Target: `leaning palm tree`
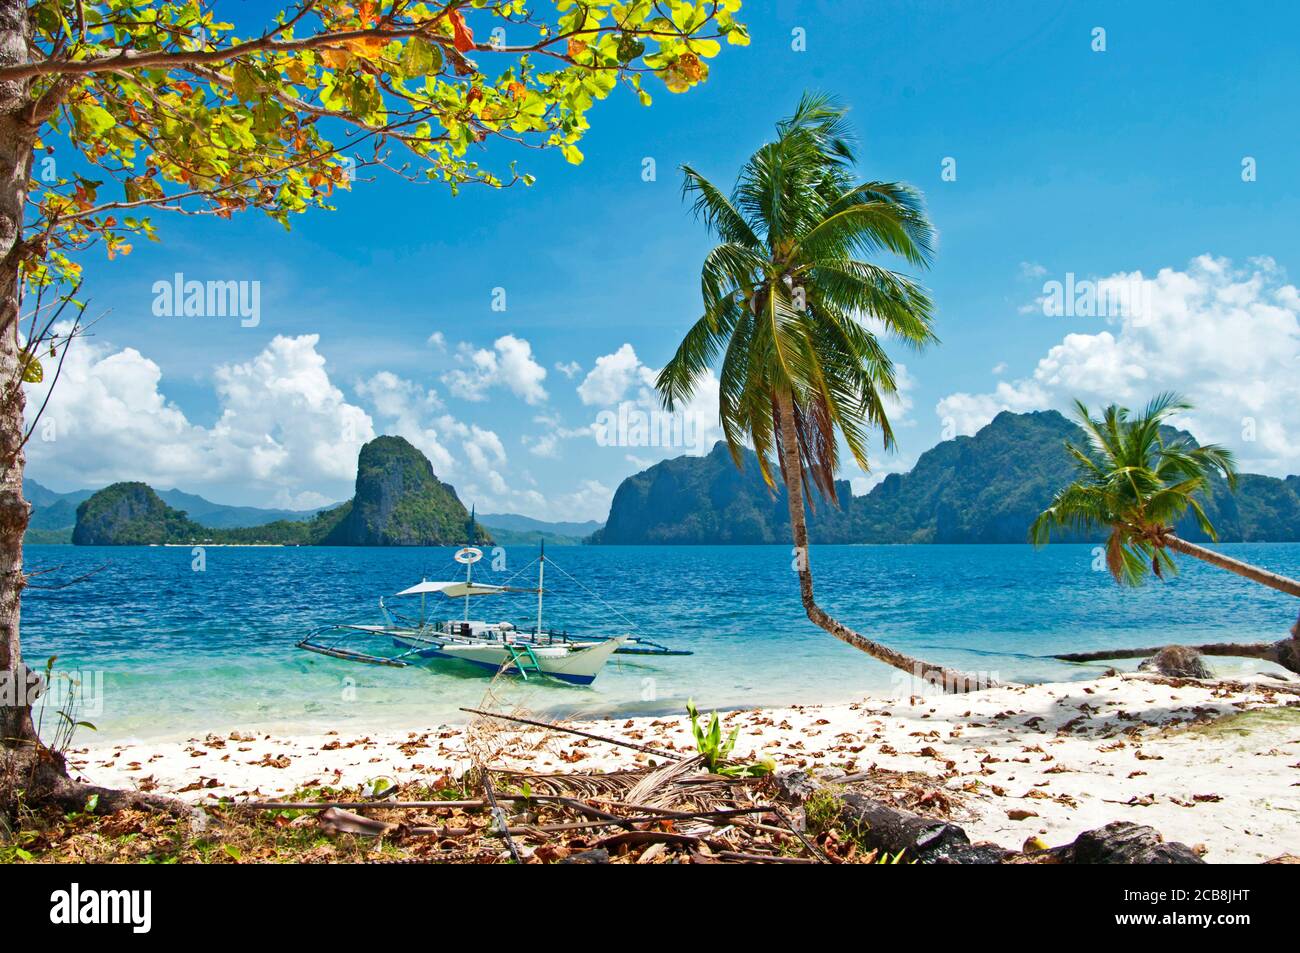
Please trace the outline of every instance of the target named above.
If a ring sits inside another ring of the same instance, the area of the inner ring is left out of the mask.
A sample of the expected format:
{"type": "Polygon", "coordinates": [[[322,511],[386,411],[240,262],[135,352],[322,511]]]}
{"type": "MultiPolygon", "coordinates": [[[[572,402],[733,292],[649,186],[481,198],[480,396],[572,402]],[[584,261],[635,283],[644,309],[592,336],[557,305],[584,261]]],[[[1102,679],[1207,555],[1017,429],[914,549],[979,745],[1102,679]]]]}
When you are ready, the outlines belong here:
{"type": "MultiPolygon", "coordinates": [[[[1192,406],[1176,394],[1166,393],[1156,396],[1136,418],[1128,409],[1112,404],[1095,420],[1085,405],[1076,401],[1077,417],[1089,441],[1086,450],[1067,443],[1066,448],[1075,461],[1079,478],[1058,492],[1050,505],[1033,523],[1029,534],[1036,545],[1046,545],[1054,529],[1082,532],[1102,528],[1109,530],[1105,547],[1106,565],[1117,583],[1138,586],[1152,574],[1159,578],[1178,569],[1170,551],[1196,558],[1272,588],[1300,598],[1300,581],[1254,566],[1183,539],[1175,531],[1175,525],[1189,510],[1203,533],[1213,541],[1218,536],[1197,497],[1207,492],[1212,475],[1219,474],[1235,489],[1237,473],[1231,452],[1217,445],[1198,446],[1185,435],[1166,441],[1161,429],[1169,417],[1192,406]]],[[[1194,647],[1203,654],[1263,658],[1300,673],[1300,620],[1289,637],[1276,643],[1225,643],[1194,647]]],[[[1159,649],[1129,649],[1055,656],[1070,661],[1146,657],[1159,649]]]]}
{"type": "Polygon", "coordinates": [[[931,298],[910,278],[864,259],[880,253],[893,254],[913,266],[925,267],[931,259],[932,231],[917,193],[907,185],[883,182],[856,183],[852,170],[855,156],[843,109],[824,96],[804,95],[792,117],[777,123],[775,140],[763,145],[745,164],[730,195],[687,165],[683,193],[720,242],[706,257],[700,276],[704,310],[656,381],[667,410],[687,401],[703,377],[720,361],[720,421],[734,462],[741,468],[746,441],[757,451],[762,478],[776,492],[768,455],[775,450],[787,495],[803,605],[810,620],[836,637],[878,659],[954,690],[968,690],[988,683],[906,655],[859,634],[833,619],[815,602],[804,505],[814,489],[834,502],[839,438],[865,471],[869,430],[878,429],[887,448],[894,444],[885,401],[897,391],[894,368],[874,328],[919,348],[933,340],[931,298]]]}

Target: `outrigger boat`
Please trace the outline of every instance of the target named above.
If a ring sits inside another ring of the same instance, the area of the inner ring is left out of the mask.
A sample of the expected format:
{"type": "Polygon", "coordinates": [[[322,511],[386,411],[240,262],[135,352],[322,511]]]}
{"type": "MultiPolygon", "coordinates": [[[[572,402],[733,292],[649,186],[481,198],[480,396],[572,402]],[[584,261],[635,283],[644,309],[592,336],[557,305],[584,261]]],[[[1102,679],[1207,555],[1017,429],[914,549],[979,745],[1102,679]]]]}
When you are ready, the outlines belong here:
{"type": "Polygon", "coordinates": [[[419,596],[419,617],[407,619],[391,609],[382,596],[378,604],[385,621],[383,625],[335,624],[318,627],[296,644],[298,648],[349,661],[398,667],[429,661],[458,661],[493,671],[512,671],[525,679],[539,675],[574,684],[591,684],[612,654],[679,656],[692,654],[627,634],[605,639],[577,639],[565,631],[545,628],[542,620],[546,556],[543,548],[538,560],[538,581],[536,589],[474,582],[471,567],[483,557],[482,551],[472,546],[460,549],[453,558],[467,568],[464,581],[423,581],[395,594],[395,598],[419,596]],[[509,621],[492,623],[470,619],[470,598],[510,593],[535,593],[537,597],[536,626],[521,629],[509,621]],[[463,618],[431,620],[428,613],[428,596],[465,600],[463,618]],[[391,656],[363,652],[344,644],[358,636],[387,639],[401,652],[391,656]]]}

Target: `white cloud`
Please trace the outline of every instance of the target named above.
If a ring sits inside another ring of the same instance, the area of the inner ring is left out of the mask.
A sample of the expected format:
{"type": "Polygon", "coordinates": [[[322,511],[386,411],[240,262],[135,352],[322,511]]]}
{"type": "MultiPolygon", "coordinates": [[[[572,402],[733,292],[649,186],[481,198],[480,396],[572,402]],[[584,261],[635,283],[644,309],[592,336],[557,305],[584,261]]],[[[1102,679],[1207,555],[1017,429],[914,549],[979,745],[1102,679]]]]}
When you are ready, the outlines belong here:
{"type": "Polygon", "coordinates": [[[445,351],[447,346],[445,336],[442,331],[435,331],[428,338],[426,344],[441,351],[445,351]]]}
{"type": "Polygon", "coordinates": [[[630,387],[637,383],[647,386],[653,386],[655,373],[641,363],[630,343],[625,343],[614,353],[598,357],[593,368],[578,387],[577,392],[584,405],[609,405],[622,400],[630,387]]]}
{"type": "Polygon", "coordinates": [[[500,356],[501,373],[505,378],[505,384],[510,390],[529,404],[538,404],[546,401],[548,396],[542,384],[547,375],[546,370],[532,358],[531,347],[527,341],[510,335],[496,339],[494,346],[500,356]]]}
{"type": "Polygon", "coordinates": [[[555,369],[563,374],[567,378],[571,380],[582,370],[582,366],[576,361],[558,362],[554,365],[555,369]]]}
{"type": "MultiPolygon", "coordinates": [[[[296,337],[277,336],[250,361],[217,366],[214,376],[219,415],[210,429],[194,423],[160,391],[162,376],[159,366],[132,347],[114,351],[111,345],[82,338],[71,345],[41,426],[52,425],[52,440],[43,439],[40,431],[27,446],[32,475],[68,486],[94,486],[123,479],[142,480],[161,488],[183,485],[188,489],[237,484],[266,498],[293,499],[302,492],[343,491],[355,473],[355,458],[361,444],[375,435],[371,419],[364,410],[348,402],[329,378],[316,334],[296,337]]],[[[48,382],[29,387],[28,412],[33,415],[48,391],[48,382]]]]}
{"type": "Polygon", "coordinates": [[[661,456],[707,452],[721,434],[719,419],[719,382],[711,370],[698,380],[691,398],[683,404],[678,404],[671,414],[666,411],[654,386],[658,371],[643,364],[630,344],[625,343],[617,351],[596,359],[594,367],[577,389],[582,403],[601,407],[596,420],[582,432],[590,434],[599,446],[661,451],[661,456]]]}
{"type": "Polygon", "coordinates": [[[355,387],[356,394],[370,401],[377,417],[381,418],[384,432],[403,437],[428,457],[436,474],[443,478],[454,469],[454,459],[445,442],[447,432],[454,432],[458,424],[449,416],[443,415],[437,424],[429,422],[431,415],[442,408],[442,404],[435,392],[387,371],[380,371],[366,381],[358,382],[355,387]]]}
{"type": "Polygon", "coordinates": [[[1295,408],[1300,405],[1300,296],[1271,259],[1254,259],[1239,269],[1228,260],[1204,255],[1191,261],[1185,271],[1165,268],[1149,279],[1139,273],[1114,275],[1108,280],[1141,283],[1144,306],[1139,314],[1110,317],[1107,328],[1093,333],[1068,333],[1039,360],[1031,375],[1011,382],[1001,381],[991,393],[955,393],[940,400],[935,410],[941,418],[952,418],[959,432],[971,433],[1001,410],[1067,409],[1075,396],[1096,407],[1115,401],[1135,408],[1163,389],[1180,391],[1197,406],[1178,422],[1204,441],[1222,442],[1235,449],[1243,470],[1279,474],[1300,472],[1300,425],[1295,408]]]}
{"type": "Polygon", "coordinates": [[[894,366],[895,393],[891,395],[883,395],[882,402],[885,408],[887,417],[895,431],[902,426],[909,426],[913,424],[910,415],[914,402],[911,393],[915,387],[915,380],[910,374],[906,365],[897,362],[894,366]]]}
{"type": "Polygon", "coordinates": [[[477,469],[486,470],[506,463],[506,454],[503,444],[495,432],[481,428],[477,425],[471,425],[469,436],[462,442],[470,464],[477,469]]]}
{"type": "Polygon", "coordinates": [[[540,457],[549,458],[558,458],[559,436],[552,431],[528,442],[530,453],[540,457]]]}
{"type": "Polygon", "coordinates": [[[456,358],[463,366],[445,373],[442,379],[453,395],[469,401],[485,401],[489,389],[499,386],[504,387],[531,405],[543,403],[549,398],[543,384],[548,372],[534,360],[529,342],[513,335],[505,335],[494,341],[493,350],[475,349],[463,343],[456,358]]]}

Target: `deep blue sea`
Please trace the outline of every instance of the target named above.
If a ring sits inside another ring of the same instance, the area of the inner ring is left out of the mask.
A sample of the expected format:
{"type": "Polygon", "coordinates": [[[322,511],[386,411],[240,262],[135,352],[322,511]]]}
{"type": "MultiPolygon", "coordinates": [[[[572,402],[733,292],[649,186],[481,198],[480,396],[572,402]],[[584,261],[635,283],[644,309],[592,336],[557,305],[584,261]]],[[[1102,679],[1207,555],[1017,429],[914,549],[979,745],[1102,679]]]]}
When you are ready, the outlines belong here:
{"type": "MultiPolygon", "coordinates": [[[[207,548],[202,572],[187,548],[29,546],[25,555],[36,586],[51,586],[94,572],[67,588],[29,588],[23,601],[23,656],[33,668],[56,654],[58,668],[79,675],[98,739],[178,736],[233,727],[307,731],[432,725],[464,719],[457,708],[482,702],[490,680],[471,672],[425,667],[398,669],[343,662],[295,649],[294,642],[315,625],[335,621],[380,622],[376,600],[421,580],[456,578],[451,549],[379,548],[207,548]]],[[[1295,600],[1212,567],[1185,560],[1179,577],[1138,590],[1122,590],[1101,570],[1090,545],[972,546],[826,546],[813,548],[812,563],[819,601],[849,626],[917,656],[1014,680],[1086,678],[1105,666],[1072,666],[1042,657],[1053,652],[1166,643],[1281,638],[1295,618],[1295,600]]],[[[612,715],[680,712],[689,696],[703,708],[843,700],[899,687],[893,670],[838,642],[803,616],[789,547],[760,547],[564,547],[548,551],[546,623],[586,635],[622,635],[632,619],[642,634],[696,653],[688,658],[642,659],[616,656],[589,689],[511,680],[491,702],[555,714],[612,715]],[[560,567],[600,597],[595,600],[554,567],[560,567]]],[[[1300,576],[1300,544],[1233,544],[1223,551],[1289,575],[1300,576]]],[[[535,584],[534,550],[510,547],[501,569],[479,562],[477,580],[535,584]]],[[[513,595],[475,600],[475,618],[530,622],[536,597],[513,595]]],[[[1252,663],[1217,659],[1219,669],[1234,674],[1252,663]]],[[[440,614],[459,618],[462,606],[445,604],[440,614]]]]}

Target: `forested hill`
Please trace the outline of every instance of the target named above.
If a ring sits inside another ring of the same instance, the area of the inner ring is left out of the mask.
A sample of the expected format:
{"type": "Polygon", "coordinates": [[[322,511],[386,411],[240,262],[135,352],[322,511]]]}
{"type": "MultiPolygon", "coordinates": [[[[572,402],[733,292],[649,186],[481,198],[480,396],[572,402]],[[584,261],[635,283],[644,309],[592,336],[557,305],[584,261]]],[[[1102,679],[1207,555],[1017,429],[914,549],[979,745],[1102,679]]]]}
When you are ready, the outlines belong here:
{"type": "Polygon", "coordinates": [[[470,516],[451,486],[438,480],[427,457],[403,438],[384,436],[367,443],[360,451],[354,499],[304,520],[278,520],[258,526],[231,528],[208,527],[190,518],[186,512],[169,505],[147,484],[136,482],[117,483],[95,493],[78,505],[72,542],[79,545],[210,544],[282,544],[286,545],[431,546],[463,544],[473,535],[475,542],[491,542],[489,534],[477,523],[470,529],[470,516]]]}
{"type": "MultiPolygon", "coordinates": [[[[1077,426],[1054,410],[1022,414],[1003,412],[976,434],[944,441],[922,454],[910,473],[889,475],[865,496],[852,497],[846,481],[837,483],[839,506],[820,500],[809,522],[812,541],[823,543],[1024,543],[1029,526],[1057,490],[1074,478],[1073,462],[1063,447],[1067,440],[1082,445],[1085,436],[1077,426]]],[[[745,451],[743,471],[738,470],[721,442],[707,456],[686,456],[664,461],[623,481],[615,493],[606,525],[590,541],[603,544],[714,544],[783,543],[789,540],[789,521],[784,489],[773,495],[761,480],[755,454],[745,451]]],[[[1277,478],[1243,473],[1234,496],[1221,480],[1215,480],[1204,506],[1222,541],[1300,541],[1300,477],[1277,478]]],[[[1205,539],[1190,519],[1177,528],[1189,540],[1205,539]]]]}

